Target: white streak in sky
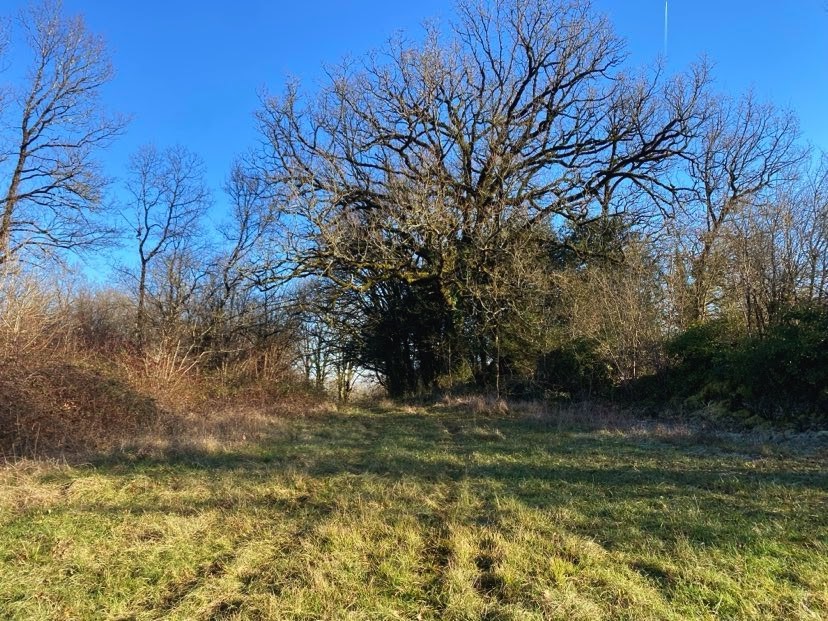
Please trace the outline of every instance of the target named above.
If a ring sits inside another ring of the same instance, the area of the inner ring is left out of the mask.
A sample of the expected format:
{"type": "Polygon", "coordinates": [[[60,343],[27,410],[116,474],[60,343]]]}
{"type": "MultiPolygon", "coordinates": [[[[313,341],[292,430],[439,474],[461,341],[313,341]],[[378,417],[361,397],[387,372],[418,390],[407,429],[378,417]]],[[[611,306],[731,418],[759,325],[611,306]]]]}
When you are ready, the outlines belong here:
{"type": "Polygon", "coordinates": [[[667,57],[668,39],[668,0],[665,0],[664,13],[664,56],[667,57]]]}

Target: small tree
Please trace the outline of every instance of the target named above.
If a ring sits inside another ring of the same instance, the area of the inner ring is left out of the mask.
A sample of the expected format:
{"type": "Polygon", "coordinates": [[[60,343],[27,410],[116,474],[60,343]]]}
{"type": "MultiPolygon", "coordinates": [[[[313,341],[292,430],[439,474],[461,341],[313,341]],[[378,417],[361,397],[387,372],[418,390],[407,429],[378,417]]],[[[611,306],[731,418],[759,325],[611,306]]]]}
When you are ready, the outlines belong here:
{"type": "Polygon", "coordinates": [[[138,264],[135,277],[137,302],[136,329],[139,340],[143,344],[146,335],[148,278],[155,263],[162,260],[177,274],[187,258],[193,256],[185,249],[197,237],[199,221],[210,205],[210,195],[203,179],[203,164],[197,156],[182,147],[176,147],[161,151],[147,145],[135,153],[131,160],[126,187],[129,199],[122,212],[136,241],[138,264]]]}
{"type": "Polygon", "coordinates": [[[778,111],[772,105],[758,103],[751,94],[737,100],[722,98],[714,102],[702,128],[687,153],[688,170],[691,186],[680,201],[678,224],[682,228],[679,240],[686,278],[680,312],[682,325],[686,326],[708,317],[717,302],[717,292],[722,285],[727,263],[722,255],[721,240],[728,226],[752,205],[766,200],[768,191],[791,181],[805,154],[797,144],[798,126],[793,114],[778,111]]]}

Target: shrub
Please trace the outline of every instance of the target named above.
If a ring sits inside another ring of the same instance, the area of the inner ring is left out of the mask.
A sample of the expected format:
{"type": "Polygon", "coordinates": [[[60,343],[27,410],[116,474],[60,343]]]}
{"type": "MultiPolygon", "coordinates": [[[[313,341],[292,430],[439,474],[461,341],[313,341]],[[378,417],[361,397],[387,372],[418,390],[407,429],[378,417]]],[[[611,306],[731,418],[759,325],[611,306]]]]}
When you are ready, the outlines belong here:
{"type": "Polygon", "coordinates": [[[609,368],[606,362],[597,351],[597,343],[590,339],[580,338],[548,352],[540,357],[537,364],[536,379],[539,386],[547,395],[570,398],[587,397],[606,394],[611,386],[609,368]]]}
{"type": "Polygon", "coordinates": [[[669,366],[663,374],[640,381],[635,392],[678,402],[693,410],[715,411],[717,419],[729,414],[735,420],[761,421],[803,427],[825,426],[828,422],[828,309],[824,306],[799,306],[783,314],[762,334],[746,335],[725,320],[716,320],[691,327],[668,343],[669,366]]]}
{"type": "Polygon", "coordinates": [[[801,307],[793,309],[784,315],[763,336],[747,339],[734,356],[733,373],[734,386],[750,409],[762,414],[767,418],[794,414],[805,423],[816,421],[828,422],[828,308],[824,307],[801,307]]]}

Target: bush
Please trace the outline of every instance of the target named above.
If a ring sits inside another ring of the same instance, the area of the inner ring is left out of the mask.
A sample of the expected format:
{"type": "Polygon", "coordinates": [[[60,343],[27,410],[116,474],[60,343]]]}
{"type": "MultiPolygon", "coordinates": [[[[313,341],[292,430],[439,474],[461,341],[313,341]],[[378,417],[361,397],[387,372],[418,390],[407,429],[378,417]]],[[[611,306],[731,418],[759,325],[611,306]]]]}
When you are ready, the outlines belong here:
{"type": "Polygon", "coordinates": [[[750,409],[771,418],[795,413],[802,423],[817,422],[828,423],[828,307],[806,307],[794,309],[783,316],[763,337],[748,339],[734,355],[733,373],[734,383],[744,401],[750,409]]]}
{"type": "Polygon", "coordinates": [[[536,380],[540,388],[549,396],[570,398],[581,397],[589,397],[606,394],[611,389],[611,382],[609,368],[606,362],[597,351],[597,343],[590,339],[581,338],[566,344],[543,355],[538,359],[536,375],[536,380]]]}
{"type": "Polygon", "coordinates": [[[735,421],[755,420],[802,427],[821,427],[828,424],[828,309],[824,306],[800,306],[784,314],[762,334],[747,336],[725,320],[717,320],[691,327],[668,343],[669,365],[665,374],[639,382],[638,395],[648,392],[653,396],[680,403],[691,409],[715,411],[717,419],[729,413],[735,421]]]}
{"type": "Polygon", "coordinates": [[[731,323],[722,319],[694,325],[667,343],[666,349],[669,359],[667,372],[660,382],[670,397],[689,399],[692,406],[696,402],[705,404],[730,398],[732,391],[730,383],[734,370],[734,354],[744,336],[731,323]]]}

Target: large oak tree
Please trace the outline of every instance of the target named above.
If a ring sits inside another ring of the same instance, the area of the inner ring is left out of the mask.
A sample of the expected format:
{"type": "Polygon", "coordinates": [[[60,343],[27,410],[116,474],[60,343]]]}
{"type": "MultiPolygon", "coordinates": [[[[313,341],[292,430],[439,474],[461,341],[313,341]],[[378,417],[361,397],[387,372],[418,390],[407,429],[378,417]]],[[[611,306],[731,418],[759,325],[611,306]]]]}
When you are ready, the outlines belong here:
{"type": "MultiPolygon", "coordinates": [[[[501,316],[503,276],[504,247],[535,249],[535,243],[513,243],[530,235],[549,242],[561,226],[575,227],[622,215],[633,220],[656,216],[672,203],[673,183],[668,172],[675,158],[683,154],[707,114],[705,67],[668,79],[658,69],[641,73],[628,69],[622,41],[587,2],[496,0],[486,3],[462,2],[447,33],[430,27],[420,43],[397,39],[362,60],[330,71],[328,83],[310,95],[291,82],[281,95],[266,98],[258,116],[264,143],[255,164],[270,189],[282,223],[282,262],[274,268],[274,277],[323,276],[342,287],[367,292],[383,282],[435,283],[427,289],[438,292],[437,303],[481,320],[471,329],[479,343],[498,337],[491,318],[501,316]],[[493,300],[486,300],[486,288],[492,288],[493,300]]],[[[484,361],[493,357],[484,344],[479,357],[484,361]]]]}

